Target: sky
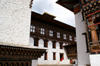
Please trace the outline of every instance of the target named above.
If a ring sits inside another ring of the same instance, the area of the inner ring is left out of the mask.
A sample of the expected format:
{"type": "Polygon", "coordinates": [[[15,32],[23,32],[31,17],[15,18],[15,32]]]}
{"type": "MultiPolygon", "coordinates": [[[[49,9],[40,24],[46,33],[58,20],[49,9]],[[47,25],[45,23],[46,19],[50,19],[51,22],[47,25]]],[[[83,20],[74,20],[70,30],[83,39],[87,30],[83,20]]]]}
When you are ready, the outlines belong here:
{"type": "Polygon", "coordinates": [[[75,27],[75,18],[74,13],[63,7],[56,3],[58,1],[56,0],[34,0],[33,3],[32,7],[32,11],[37,12],[35,13],[44,14],[42,13],[46,12],[57,17],[54,19],[60,21],[64,23],[72,26],[75,27]]]}

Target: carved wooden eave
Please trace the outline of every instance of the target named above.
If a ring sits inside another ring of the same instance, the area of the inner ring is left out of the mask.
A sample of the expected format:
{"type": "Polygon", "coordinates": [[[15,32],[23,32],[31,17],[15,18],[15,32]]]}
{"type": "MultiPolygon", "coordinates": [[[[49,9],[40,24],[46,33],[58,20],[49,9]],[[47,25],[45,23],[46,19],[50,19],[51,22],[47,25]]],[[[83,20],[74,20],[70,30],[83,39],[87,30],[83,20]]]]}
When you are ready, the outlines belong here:
{"type": "Polygon", "coordinates": [[[79,6],[77,7],[73,7],[76,6],[78,3],[79,5],[79,0],[59,0],[55,3],[57,3],[62,6],[66,8],[75,13],[79,12],[80,11],[80,7],[79,6]]]}
{"type": "Polygon", "coordinates": [[[76,43],[73,43],[75,44],[64,45],[64,47],[66,51],[67,55],[69,59],[77,59],[77,52],[76,43]]]}
{"type": "Polygon", "coordinates": [[[46,50],[44,49],[40,49],[32,48],[20,47],[12,46],[4,45],[0,45],[0,60],[2,60],[7,59],[5,60],[9,59],[8,60],[10,59],[15,60],[29,60],[36,59],[41,57],[41,54],[42,56],[44,52],[45,54],[46,50]]]}
{"type": "Polygon", "coordinates": [[[81,11],[81,12],[85,14],[86,17],[89,17],[99,12],[100,12],[100,8],[99,4],[100,6],[100,1],[98,0],[94,1],[92,1],[83,5],[82,4],[81,11]]]}
{"type": "MultiPolygon", "coordinates": [[[[66,30],[73,32],[75,32],[75,27],[69,25],[56,20],[54,20],[55,16],[50,15],[46,13],[45,13],[42,15],[38,14],[34,12],[32,12],[31,16],[31,20],[36,20],[37,21],[45,23],[51,25],[55,26],[61,29],[66,30]]],[[[32,21],[31,24],[34,24],[34,22],[32,21]]]]}

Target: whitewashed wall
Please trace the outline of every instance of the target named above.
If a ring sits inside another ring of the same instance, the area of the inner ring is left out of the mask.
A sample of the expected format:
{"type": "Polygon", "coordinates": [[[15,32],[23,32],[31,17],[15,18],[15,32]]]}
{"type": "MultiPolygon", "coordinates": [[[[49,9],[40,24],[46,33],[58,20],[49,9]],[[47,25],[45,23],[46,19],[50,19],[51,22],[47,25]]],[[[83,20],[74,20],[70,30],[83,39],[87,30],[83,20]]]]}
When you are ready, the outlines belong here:
{"type": "Polygon", "coordinates": [[[92,54],[94,55],[90,55],[90,60],[91,66],[100,66],[100,54],[92,54]]]}
{"type": "Polygon", "coordinates": [[[44,56],[45,55],[41,56],[42,57],[38,59],[38,63],[39,65],[48,64],[70,64],[69,59],[68,59],[64,49],[60,49],[60,45],[58,41],[56,44],[56,48],[54,50],[52,47],[52,41],[49,40],[48,43],[48,47],[46,48],[44,46],[44,42],[41,38],[39,41],[39,46],[37,47],[38,46],[34,46],[34,38],[31,37],[30,40],[30,46],[36,47],[39,48],[44,48],[47,49],[47,59],[49,60],[44,60],[44,56]],[[64,55],[64,59],[61,63],[60,60],[60,53],[63,53],[64,55]],[[53,60],[53,52],[56,52],[56,60],[53,60]]]}
{"type": "Polygon", "coordinates": [[[29,33],[30,29],[30,24],[31,10],[29,7],[30,1],[32,0],[0,0],[0,44],[6,44],[10,45],[8,44],[14,45],[12,44],[17,45],[29,45],[29,37],[30,35],[29,36],[30,31],[29,33]]]}
{"type": "Polygon", "coordinates": [[[78,56],[77,54],[78,58],[78,66],[85,66],[86,64],[90,64],[90,62],[89,59],[90,61],[89,57],[89,53],[86,53],[87,49],[86,51],[86,45],[85,36],[81,34],[87,31],[85,29],[85,24],[86,23],[82,22],[82,15],[80,11],[79,13],[75,14],[76,30],[76,34],[77,38],[76,36],[77,40],[77,50],[78,56]]]}

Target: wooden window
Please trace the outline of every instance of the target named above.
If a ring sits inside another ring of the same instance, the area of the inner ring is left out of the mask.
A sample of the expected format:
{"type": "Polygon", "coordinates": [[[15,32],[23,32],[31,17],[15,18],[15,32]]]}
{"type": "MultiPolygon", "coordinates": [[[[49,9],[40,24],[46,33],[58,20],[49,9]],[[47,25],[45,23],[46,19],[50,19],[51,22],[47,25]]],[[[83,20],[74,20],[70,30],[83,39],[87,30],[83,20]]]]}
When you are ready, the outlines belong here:
{"type": "Polygon", "coordinates": [[[69,40],[72,41],[72,36],[69,36],[69,40]]]}
{"type": "Polygon", "coordinates": [[[40,34],[44,35],[45,33],[45,29],[43,28],[41,28],[41,30],[40,34]]]}
{"type": "Polygon", "coordinates": [[[56,48],[56,41],[51,42],[53,43],[53,46],[51,47],[56,48]]]}
{"type": "Polygon", "coordinates": [[[60,34],[61,33],[57,32],[57,38],[60,38],[60,34]]]}
{"type": "Polygon", "coordinates": [[[31,29],[30,30],[31,32],[35,32],[35,26],[32,26],[31,24],[31,29]]]}
{"type": "Polygon", "coordinates": [[[63,39],[67,40],[66,39],[66,34],[63,34],[63,39]]]}
{"type": "Polygon", "coordinates": [[[48,40],[44,40],[44,47],[48,47],[48,40]]]}
{"type": "Polygon", "coordinates": [[[49,32],[49,36],[53,36],[53,31],[50,30],[49,32]]]}
{"type": "Polygon", "coordinates": [[[53,60],[56,60],[56,54],[57,53],[53,52],[53,60]]]}
{"type": "Polygon", "coordinates": [[[44,60],[47,60],[47,52],[45,52],[44,55],[44,60]]]}
{"type": "Polygon", "coordinates": [[[39,39],[38,38],[34,38],[34,46],[38,46],[38,41],[39,39]]]}
{"type": "Polygon", "coordinates": [[[76,41],[76,37],[74,37],[74,41],[76,41]]]}
{"type": "Polygon", "coordinates": [[[60,49],[63,49],[63,43],[60,43],[60,49]]]}

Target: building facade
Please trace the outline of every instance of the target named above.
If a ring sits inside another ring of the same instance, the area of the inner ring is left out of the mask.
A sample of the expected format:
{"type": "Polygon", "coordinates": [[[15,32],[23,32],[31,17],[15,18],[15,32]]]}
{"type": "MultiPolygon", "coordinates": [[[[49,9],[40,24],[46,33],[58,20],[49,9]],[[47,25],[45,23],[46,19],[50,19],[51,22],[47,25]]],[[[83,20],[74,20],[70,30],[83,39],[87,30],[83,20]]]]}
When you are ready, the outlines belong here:
{"type": "Polygon", "coordinates": [[[70,64],[70,58],[74,58],[72,56],[78,57],[77,56],[76,47],[75,34],[75,28],[66,24],[59,22],[61,21],[54,20],[55,16],[50,15],[46,13],[45,13],[42,15],[38,14],[34,12],[32,12],[31,22],[30,33],[30,46],[33,47],[39,48],[43,48],[47,49],[46,53],[40,58],[38,60],[38,65],[54,64],[70,64]],[[70,49],[68,53],[67,48],[68,48],[67,46],[71,47],[69,46],[72,45],[76,48],[73,49],[72,48],[73,52],[70,49]],[[66,54],[70,54],[69,56],[66,54]]]}
{"type": "Polygon", "coordinates": [[[100,45],[99,47],[100,41],[100,0],[70,0],[72,1],[66,0],[60,0],[56,3],[58,3],[63,6],[74,12],[75,14],[76,29],[77,43],[78,60],[78,66],[84,66],[89,65],[94,66],[98,66],[100,65],[99,60],[100,62],[100,45]],[[71,4],[70,5],[70,6],[67,5],[71,4]]]}
{"type": "Polygon", "coordinates": [[[20,66],[18,65],[25,66],[37,66],[37,58],[41,57],[46,50],[38,48],[30,47],[29,44],[30,31],[31,15],[31,7],[30,9],[32,2],[31,0],[20,0],[22,1],[16,0],[0,0],[0,66],[20,66]],[[35,64],[30,64],[33,62],[35,64]]]}

